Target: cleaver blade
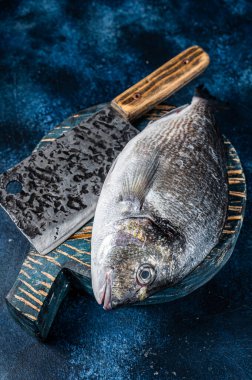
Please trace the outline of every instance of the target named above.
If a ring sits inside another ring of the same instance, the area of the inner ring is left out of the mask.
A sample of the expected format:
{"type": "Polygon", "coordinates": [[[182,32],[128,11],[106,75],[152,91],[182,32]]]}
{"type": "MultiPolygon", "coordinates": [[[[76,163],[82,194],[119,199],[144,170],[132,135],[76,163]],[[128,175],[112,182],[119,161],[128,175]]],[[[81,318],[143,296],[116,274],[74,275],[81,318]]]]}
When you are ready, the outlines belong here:
{"type": "Polygon", "coordinates": [[[0,203],[20,230],[39,253],[45,254],[54,249],[94,216],[94,212],[103,183],[112,163],[129,140],[139,132],[129,122],[139,117],[201,73],[209,63],[209,57],[199,46],[193,46],[173,58],[158,69],[114,99],[110,104],[45,147],[33,153],[23,161],[0,176],[0,203]]]}
{"type": "Polygon", "coordinates": [[[0,194],[1,204],[19,228],[25,235],[38,252],[42,254],[48,253],[93,217],[99,194],[106,175],[113,161],[129,140],[139,132],[132,125],[109,105],[47,146],[37,151],[0,177],[0,194]],[[8,192],[9,187],[20,184],[20,191],[15,194],[8,192]]]}

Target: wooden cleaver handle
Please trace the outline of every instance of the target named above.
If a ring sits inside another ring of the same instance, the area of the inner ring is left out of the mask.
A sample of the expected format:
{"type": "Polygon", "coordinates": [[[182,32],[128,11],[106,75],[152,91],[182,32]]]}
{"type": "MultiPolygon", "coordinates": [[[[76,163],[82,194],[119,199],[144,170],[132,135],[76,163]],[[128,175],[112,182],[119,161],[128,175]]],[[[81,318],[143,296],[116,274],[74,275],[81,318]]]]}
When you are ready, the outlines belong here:
{"type": "Polygon", "coordinates": [[[181,88],[204,71],[208,65],[210,61],[208,54],[199,46],[192,46],[167,62],[159,68],[115,98],[112,102],[111,105],[125,117],[130,120],[136,119],[181,88]]]}

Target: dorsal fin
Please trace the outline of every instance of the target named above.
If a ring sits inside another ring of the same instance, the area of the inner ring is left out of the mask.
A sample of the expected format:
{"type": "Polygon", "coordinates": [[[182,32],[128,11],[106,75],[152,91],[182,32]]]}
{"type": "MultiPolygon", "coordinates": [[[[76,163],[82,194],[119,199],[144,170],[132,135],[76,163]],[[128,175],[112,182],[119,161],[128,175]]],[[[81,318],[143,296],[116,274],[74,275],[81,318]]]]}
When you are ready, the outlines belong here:
{"type": "Polygon", "coordinates": [[[191,104],[186,104],[179,107],[175,108],[170,111],[166,113],[156,120],[153,120],[149,122],[147,126],[148,126],[156,122],[159,122],[161,120],[163,121],[164,119],[169,120],[169,118],[175,116],[177,114],[178,114],[189,106],[191,104]]]}

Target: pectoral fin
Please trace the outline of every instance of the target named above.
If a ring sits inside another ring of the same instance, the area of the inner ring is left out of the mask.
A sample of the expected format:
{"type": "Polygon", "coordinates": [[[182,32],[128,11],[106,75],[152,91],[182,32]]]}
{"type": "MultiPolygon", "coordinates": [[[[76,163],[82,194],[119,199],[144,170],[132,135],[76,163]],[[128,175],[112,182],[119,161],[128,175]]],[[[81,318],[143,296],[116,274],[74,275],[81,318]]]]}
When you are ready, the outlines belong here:
{"type": "Polygon", "coordinates": [[[146,158],[143,165],[143,160],[141,163],[137,162],[133,162],[128,171],[124,176],[123,180],[122,193],[121,195],[123,200],[135,198],[139,200],[140,204],[142,204],[153,183],[158,168],[159,162],[158,152],[156,152],[150,157],[146,158]]]}

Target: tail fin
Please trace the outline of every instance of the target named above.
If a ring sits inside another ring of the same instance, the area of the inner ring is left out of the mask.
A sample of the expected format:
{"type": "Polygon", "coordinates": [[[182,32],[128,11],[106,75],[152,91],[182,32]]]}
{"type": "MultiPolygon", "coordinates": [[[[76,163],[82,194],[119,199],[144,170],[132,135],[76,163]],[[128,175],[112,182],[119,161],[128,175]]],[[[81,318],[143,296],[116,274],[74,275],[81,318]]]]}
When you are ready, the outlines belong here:
{"type": "Polygon", "coordinates": [[[208,89],[203,85],[205,84],[201,84],[195,88],[195,92],[194,96],[199,98],[208,100],[216,109],[227,109],[229,108],[229,104],[226,102],[220,100],[211,94],[208,89]]]}
{"type": "Polygon", "coordinates": [[[201,84],[195,88],[195,92],[194,96],[196,96],[200,98],[206,99],[208,100],[217,101],[217,98],[212,95],[209,91],[204,85],[205,84],[201,84]]]}

